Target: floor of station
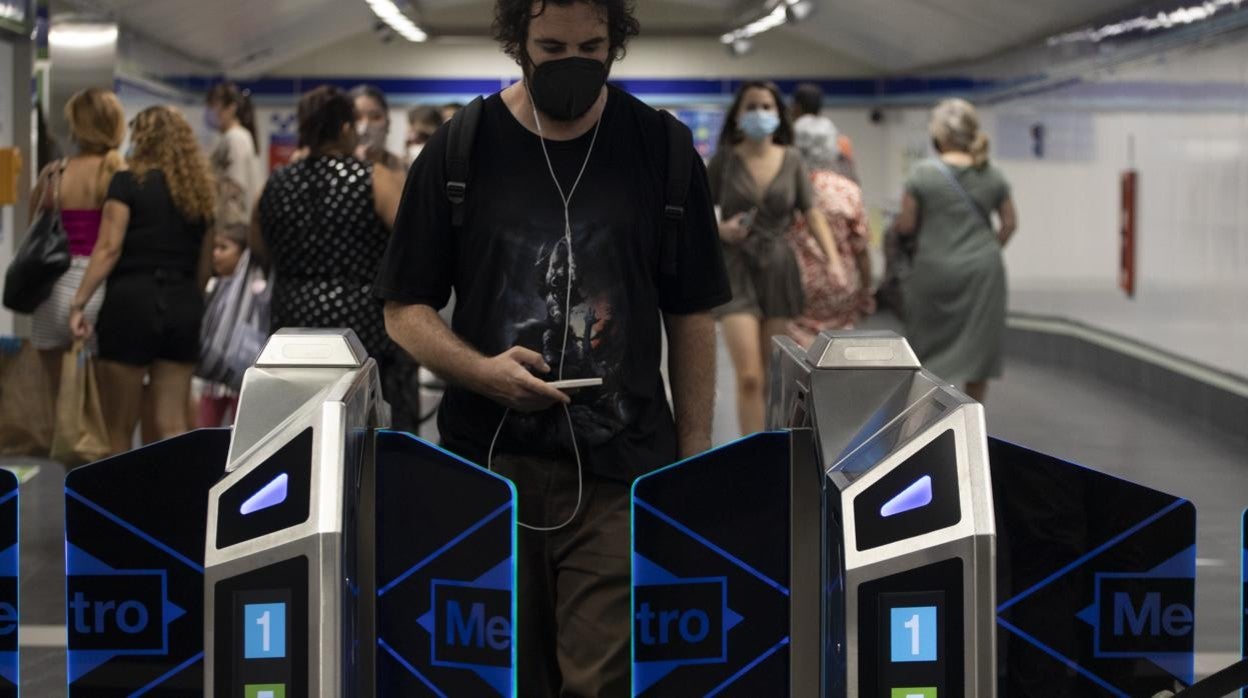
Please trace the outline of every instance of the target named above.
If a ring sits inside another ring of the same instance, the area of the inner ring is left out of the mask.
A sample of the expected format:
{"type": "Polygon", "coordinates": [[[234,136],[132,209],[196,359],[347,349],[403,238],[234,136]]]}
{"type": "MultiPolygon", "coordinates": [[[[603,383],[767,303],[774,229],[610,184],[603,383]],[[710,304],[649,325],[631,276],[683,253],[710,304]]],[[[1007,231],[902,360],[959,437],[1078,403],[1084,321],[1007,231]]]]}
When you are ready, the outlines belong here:
{"type": "MultiPolygon", "coordinates": [[[[1202,677],[1231,663],[1238,657],[1240,604],[1240,517],[1248,499],[1248,436],[1231,434],[1194,422],[1176,409],[1116,385],[1054,367],[1014,359],[1007,362],[1005,378],[992,384],[986,403],[988,427],[992,435],[1192,500],[1198,510],[1197,675],[1202,677]]],[[[58,696],[65,685],[63,467],[47,461],[9,460],[0,465],[21,465],[29,477],[22,490],[21,606],[22,688],[29,696],[58,696]]],[[[737,438],[732,368],[720,343],[714,438],[718,445],[737,438]]],[[[874,327],[890,327],[888,320],[875,320],[874,327]]]]}

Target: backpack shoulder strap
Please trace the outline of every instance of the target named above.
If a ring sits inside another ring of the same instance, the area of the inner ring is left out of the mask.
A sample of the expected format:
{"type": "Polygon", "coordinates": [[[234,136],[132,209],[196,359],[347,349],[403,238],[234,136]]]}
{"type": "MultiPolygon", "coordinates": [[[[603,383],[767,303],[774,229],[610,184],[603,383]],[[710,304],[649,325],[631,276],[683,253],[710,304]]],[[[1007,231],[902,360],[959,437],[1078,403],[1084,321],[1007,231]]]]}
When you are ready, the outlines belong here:
{"type": "Polygon", "coordinates": [[[673,275],[677,273],[678,240],[686,215],[685,207],[693,170],[694,144],[691,130],[667,111],[661,112],[667,136],[668,150],[668,162],[664,212],[662,230],[660,269],[666,275],[673,275]]]}
{"type": "Polygon", "coordinates": [[[483,107],[483,98],[478,96],[456,114],[449,123],[448,143],[446,153],[446,194],[452,206],[452,227],[462,227],[464,220],[464,204],[470,176],[470,163],[478,124],[483,107]]]}

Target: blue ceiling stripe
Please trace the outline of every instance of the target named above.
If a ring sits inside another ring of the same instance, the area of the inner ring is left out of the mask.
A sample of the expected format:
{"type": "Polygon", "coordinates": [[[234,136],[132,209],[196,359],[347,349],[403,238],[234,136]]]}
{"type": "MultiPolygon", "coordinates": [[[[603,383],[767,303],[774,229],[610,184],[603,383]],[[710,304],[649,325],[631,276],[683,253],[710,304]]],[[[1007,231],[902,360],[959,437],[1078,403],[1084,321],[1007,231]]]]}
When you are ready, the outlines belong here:
{"type": "MultiPolygon", "coordinates": [[[[360,75],[356,76],[305,76],[285,78],[265,78],[237,83],[257,97],[293,97],[320,85],[331,85],[346,89],[364,83],[375,85],[388,94],[401,95],[436,94],[440,95],[457,94],[466,95],[491,94],[517,80],[519,76],[500,76],[493,78],[409,78],[360,75]]],[[[848,97],[881,97],[939,95],[955,92],[964,94],[990,90],[1012,84],[1005,81],[979,80],[967,77],[929,77],[804,79],[784,79],[775,81],[783,93],[791,93],[799,83],[809,82],[819,85],[827,98],[848,97]]],[[[621,77],[611,81],[635,94],[698,97],[731,97],[748,78],[703,79],[696,78],[621,77]]],[[[164,82],[192,92],[205,92],[224,78],[217,76],[173,76],[163,77],[164,82]]]]}

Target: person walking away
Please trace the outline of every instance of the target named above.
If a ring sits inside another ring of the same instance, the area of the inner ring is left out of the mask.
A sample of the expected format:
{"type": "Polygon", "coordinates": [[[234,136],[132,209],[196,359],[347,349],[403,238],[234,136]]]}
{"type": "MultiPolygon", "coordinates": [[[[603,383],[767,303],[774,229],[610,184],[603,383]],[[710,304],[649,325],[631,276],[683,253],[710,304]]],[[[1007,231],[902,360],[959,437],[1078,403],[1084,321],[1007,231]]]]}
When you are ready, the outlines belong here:
{"type": "MultiPolygon", "coordinates": [[[[125,136],[125,117],[123,107],[113,92],[98,88],[89,88],[73,95],[66,103],[64,112],[77,153],[69,158],[49,163],[42,171],[31,197],[31,221],[39,213],[59,206],[71,256],[71,266],[57,281],[50,295],[33,313],[32,343],[38,349],[51,391],[50,400],[55,401],[59,388],[63,353],[71,349],[73,338],[69,328],[69,317],[74,295],[82,280],[98,236],[106,194],[113,175],[125,165],[118,149],[125,136]]],[[[91,323],[97,319],[105,292],[102,286],[84,301],[84,314],[91,323]]]]}
{"type": "Polygon", "coordinates": [[[177,111],[164,105],[145,109],[133,119],[129,168],[115,173],[108,188],[98,240],[71,306],[69,325],[76,339],[96,334],[99,342],[98,382],[113,453],[128,451],[141,412],[144,378],[150,378],[157,438],[169,438],[187,431],[190,382],[199,347],[199,334],[212,239],[207,233],[216,211],[216,185],[190,125],[177,111]],[[95,327],[85,316],[86,303],[107,278],[108,290],[95,327]]]}
{"type": "Polygon", "coordinates": [[[386,335],[381,302],[373,296],[373,284],[392,229],[402,187],[401,174],[353,157],[359,144],[353,101],[337,87],[321,86],[302,96],[298,108],[300,139],[309,149],[309,157],[272,173],[259,202],[260,242],[272,267],[271,327],[352,328],[379,366],[385,399],[391,404],[395,429],[406,429],[401,416],[412,412],[395,386],[396,348],[386,335]]]}
{"type": "Polygon", "coordinates": [[[630,694],[629,484],[638,476],[709,448],[715,349],[712,309],[729,298],[707,181],[687,129],[606,81],[638,27],[630,2],[622,0],[497,0],[494,35],[523,71],[523,80],[463,109],[460,120],[435,133],[409,175],[395,234],[378,279],[391,337],[449,384],[437,420],[445,447],[513,480],[519,494],[518,593],[524,621],[517,625],[519,681],[526,695],[622,698],[630,694]],[[447,166],[447,155],[465,152],[450,137],[475,112],[479,118],[470,139],[471,154],[462,203],[452,203],[447,186],[460,181],[447,166]],[[664,233],[666,187],[673,176],[688,182],[680,231],[664,233]],[[662,330],[668,340],[674,417],[660,371],[662,330]],[[602,384],[569,394],[548,384],[557,379],[600,379],[602,384]],[[457,300],[450,327],[438,315],[453,290],[457,300]],[[673,153],[688,164],[668,172],[673,153]]]}
{"type": "Polygon", "coordinates": [[[838,132],[827,117],[806,115],[795,122],[795,145],[808,169],[817,208],[822,212],[830,227],[843,264],[845,284],[838,286],[827,273],[825,256],[805,226],[800,224],[791,228],[791,241],[797,251],[806,297],[806,308],[790,325],[790,333],[802,346],[809,346],[816,336],[824,330],[850,329],[874,308],[871,286],[871,266],[868,248],[868,226],[861,187],[838,172],[836,166],[839,159],[838,132]]]}
{"type": "Polygon", "coordinates": [[[981,130],[974,106],[962,99],[941,101],[932,111],[928,129],[939,157],[919,163],[906,182],[902,208],[894,224],[899,235],[916,235],[917,247],[910,272],[903,282],[906,335],[923,365],[950,383],[964,385],[966,394],[980,402],[986,397],[988,380],[1001,375],[1004,332],[1007,304],[1007,285],[1002,250],[1017,229],[1017,214],[1006,177],[988,161],[989,139],[981,130]],[[990,211],[998,213],[1000,226],[993,225],[990,211]]]}
{"type": "Polygon", "coordinates": [[[802,314],[805,303],[800,270],[786,235],[800,213],[826,256],[828,273],[839,284],[845,284],[840,255],[825,219],[816,207],[807,170],[793,147],[793,129],[777,86],[770,82],[750,81],[741,85],[727,114],[716,153],[708,167],[711,193],[720,210],[719,233],[733,294],[732,301],[716,309],[735,370],[739,426],[743,436],[763,430],[765,385],[772,337],[787,334],[790,321],[802,314]]]}
{"type": "Polygon", "coordinates": [[[830,129],[830,139],[833,150],[826,154],[823,169],[832,171],[856,183],[858,182],[853,159],[852,145],[846,135],[839,132],[831,119],[823,114],[824,92],[817,84],[807,82],[796,85],[791,104],[791,110],[795,131],[817,131],[823,133],[830,129]],[[815,125],[822,122],[822,126],[815,125]]]}

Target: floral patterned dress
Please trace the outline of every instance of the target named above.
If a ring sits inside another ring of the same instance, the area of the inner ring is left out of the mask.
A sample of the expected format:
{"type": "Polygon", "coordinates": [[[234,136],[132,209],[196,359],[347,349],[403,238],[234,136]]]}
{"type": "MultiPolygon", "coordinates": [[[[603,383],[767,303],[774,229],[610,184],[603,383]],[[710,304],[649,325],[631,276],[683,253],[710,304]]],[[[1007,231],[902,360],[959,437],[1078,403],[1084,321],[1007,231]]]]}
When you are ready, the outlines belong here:
{"type": "Polygon", "coordinates": [[[868,226],[861,188],[850,179],[834,172],[825,170],[811,170],[810,177],[815,197],[815,206],[827,220],[840,254],[847,284],[839,284],[829,276],[827,255],[802,218],[789,230],[789,239],[796,252],[806,301],[803,313],[789,324],[790,334],[803,346],[808,346],[821,331],[831,329],[851,329],[869,308],[864,295],[865,287],[855,260],[868,248],[868,226]]]}

